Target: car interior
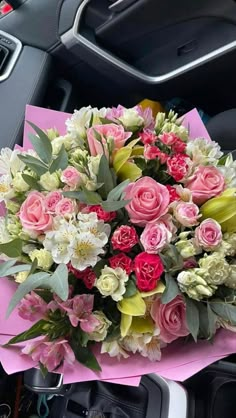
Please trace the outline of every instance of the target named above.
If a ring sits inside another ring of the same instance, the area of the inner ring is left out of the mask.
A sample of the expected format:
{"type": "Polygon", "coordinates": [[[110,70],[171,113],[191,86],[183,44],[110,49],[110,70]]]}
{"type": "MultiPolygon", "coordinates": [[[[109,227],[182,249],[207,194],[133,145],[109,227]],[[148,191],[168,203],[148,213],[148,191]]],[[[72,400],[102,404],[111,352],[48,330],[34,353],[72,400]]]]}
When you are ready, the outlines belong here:
{"type": "MultiPolygon", "coordinates": [[[[184,104],[183,108],[176,106],[180,114],[194,107],[201,109],[208,115],[207,128],[212,139],[219,142],[225,152],[233,151],[236,147],[236,80],[235,73],[236,51],[236,2],[232,0],[203,0],[193,1],[181,0],[177,3],[171,0],[79,0],[7,0],[11,7],[6,14],[0,14],[0,147],[12,147],[22,144],[25,105],[29,104],[71,113],[75,109],[89,105],[98,107],[123,105],[131,108],[145,98],[166,104],[174,98],[181,98],[184,104]]],[[[236,357],[232,356],[207,368],[183,384],[187,399],[186,414],[177,411],[177,405],[174,415],[170,415],[170,397],[163,381],[150,377],[143,378],[139,388],[131,388],[105,383],[75,384],[68,387],[63,386],[61,376],[49,374],[44,380],[37,370],[26,371],[23,381],[21,375],[8,378],[2,369],[0,412],[0,417],[37,417],[37,401],[47,399],[48,411],[45,405],[41,416],[73,418],[78,417],[135,417],[216,418],[220,417],[229,418],[236,416],[235,398],[236,384],[236,357]],[[16,403],[17,386],[21,387],[21,397],[16,403]],[[104,403],[111,407],[102,413],[104,403]],[[13,399],[9,394],[9,388],[13,388],[13,399]],[[126,399],[131,399],[128,408],[126,399]],[[11,405],[12,413],[6,408],[11,405]]]]}

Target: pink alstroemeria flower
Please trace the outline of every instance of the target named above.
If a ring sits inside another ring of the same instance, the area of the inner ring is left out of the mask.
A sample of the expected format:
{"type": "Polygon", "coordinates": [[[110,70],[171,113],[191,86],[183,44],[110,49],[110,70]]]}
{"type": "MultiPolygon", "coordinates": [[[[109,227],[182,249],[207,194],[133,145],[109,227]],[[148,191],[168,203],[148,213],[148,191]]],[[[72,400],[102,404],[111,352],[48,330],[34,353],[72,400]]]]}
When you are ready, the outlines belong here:
{"type": "Polygon", "coordinates": [[[96,318],[92,313],[94,302],[94,295],[82,294],[84,295],[78,295],[73,298],[66,301],[67,302],[60,303],[60,307],[67,312],[72,326],[76,328],[80,322],[81,329],[85,332],[90,333],[94,331],[99,324],[99,322],[96,318]]]}
{"type": "Polygon", "coordinates": [[[20,304],[18,308],[18,313],[20,317],[26,320],[33,321],[40,320],[44,316],[48,309],[47,303],[37,294],[33,291],[32,291],[24,297],[20,303],[20,304]]]}
{"type": "Polygon", "coordinates": [[[47,340],[45,337],[43,340],[32,342],[27,343],[25,347],[22,349],[22,353],[30,356],[35,362],[43,364],[47,369],[50,372],[54,371],[64,361],[72,365],[75,361],[75,357],[74,353],[69,344],[67,340],[62,339],[62,338],[52,342],[47,340]]]}

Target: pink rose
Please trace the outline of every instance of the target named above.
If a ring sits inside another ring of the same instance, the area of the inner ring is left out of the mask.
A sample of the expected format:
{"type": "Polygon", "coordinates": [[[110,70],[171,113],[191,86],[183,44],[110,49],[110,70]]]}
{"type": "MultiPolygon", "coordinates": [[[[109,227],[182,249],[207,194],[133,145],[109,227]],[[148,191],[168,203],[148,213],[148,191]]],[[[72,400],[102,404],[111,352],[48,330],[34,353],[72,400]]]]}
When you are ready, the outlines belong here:
{"type": "Polygon", "coordinates": [[[150,177],[143,177],[134,183],[130,183],[127,187],[125,191],[125,199],[131,200],[129,204],[125,207],[129,215],[131,222],[140,226],[144,227],[147,223],[156,221],[162,216],[167,213],[170,198],[168,190],[165,186],[157,182],[150,177]]]}
{"type": "Polygon", "coordinates": [[[161,222],[160,222],[156,224],[147,224],[141,236],[140,240],[146,252],[151,254],[155,254],[161,251],[171,240],[172,235],[170,231],[166,228],[165,224],[161,222]]]}
{"type": "Polygon", "coordinates": [[[178,203],[176,207],[174,209],[174,215],[177,221],[182,225],[186,227],[191,227],[198,224],[199,212],[199,207],[195,204],[191,202],[181,202],[183,203],[178,203]]]}
{"type": "Polygon", "coordinates": [[[166,343],[170,343],[180,337],[188,335],[189,331],[187,327],[186,318],[186,306],[182,297],[179,295],[170,302],[166,304],[162,304],[160,298],[157,298],[154,302],[151,309],[151,315],[157,326],[160,330],[160,337],[162,341],[166,343]]]}
{"type": "Polygon", "coordinates": [[[122,225],[114,231],[111,241],[113,248],[114,249],[118,249],[118,250],[126,252],[131,250],[138,242],[138,236],[136,231],[134,227],[129,226],[125,225],[122,225]]]}
{"type": "Polygon", "coordinates": [[[195,172],[193,176],[186,185],[186,186],[192,193],[193,200],[197,205],[201,205],[211,198],[216,196],[220,194],[224,190],[225,186],[225,181],[224,177],[221,173],[216,167],[212,166],[199,166],[195,172]]]}
{"type": "Polygon", "coordinates": [[[61,199],[62,199],[62,195],[61,193],[57,191],[52,191],[54,192],[50,192],[45,198],[45,205],[46,211],[50,213],[54,213],[55,211],[56,206],[61,199]]]}
{"type": "Polygon", "coordinates": [[[206,250],[212,250],[219,246],[222,240],[222,234],[221,227],[218,223],[218,222],[212,219],[206,219],[196,228],[195,233],[195,239],[198,246],[202,247],[206,250]]]}
{"type": "Polygon", "coordinates": [[[60,200],[56,206],[55,211],[56,214],[62,216],[70,215],[75,213],[76,209],[76,207],[75,202],[68,198],[64,198],[60,200]]]}
{"type": "Polygon", "coordinates": [[[39,192],[35,191],[30,193],[25,201],[20,208],[19,217],[23,227],[26,229],[31,230],[37,232],[43,232],[47,230],[51,227],[52,223],[52,216],[46,212],[45,199],[44,195],[39,192]]]}
{"type": "Polygon", "coordinates": [[[87,134],[88,142],[91,155],[93,156],[105,154],[108,158],[109,154],[108,147],[108,140],[111,139],[114,141],[114,150],[118,150],[124,146],[126,141],[132,136],[132,132],[126,132],[123,127],[124,126],[114,124],[110,124],[100,125],[95,125],[87,130],[87,134]],[[100,135],[102,143],[96,138],[96,132],[100,135]]]}
{"type": "Polygon", "coordinates": [[[70,187],[76,188],[74,187],[78,186],[81,182],[81,175],[77,169],[71,166],[68,166],[62,173],[61,177],[61,181],[70,187]]]}
{"type": "Polygon", "coordinates": [[[177,232],[177,228],[173,222],[173,218],[172,215],[168,214],[165,215],[159,219],[159,222],[162,222],[169,231],[171,232],[172,236],[177,232]]]}

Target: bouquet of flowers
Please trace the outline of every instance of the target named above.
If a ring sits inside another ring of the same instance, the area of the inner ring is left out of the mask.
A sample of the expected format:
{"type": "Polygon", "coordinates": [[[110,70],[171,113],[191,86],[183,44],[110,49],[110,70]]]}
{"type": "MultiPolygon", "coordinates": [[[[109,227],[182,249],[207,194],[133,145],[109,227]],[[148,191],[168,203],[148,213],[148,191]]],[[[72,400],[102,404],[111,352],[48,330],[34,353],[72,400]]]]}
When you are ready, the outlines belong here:
{"type": "Polygon", "coordinates": [[[0,156],[0,197],[5,206],[5,215],[0,218],[0,251],[1,255],[0,276],[7,276],[19,284],[8,308],[7,316],[17,307],[19,316],[32,322],[32,327],[9,341],[6,347],[24,342],[23,353],[38,362],[43,371],[54,371],[65,362],[72,364],[76,361],[95,371],[102,369],[94,354],[93,345],[99,345],[101,352],[117,358],[127,358],[137,353],[154,361],[161,360],[161,350],[178,338],[211,339],[220,327],[236,331],[236,164],[231,155],[224,156],[216,142],[203,138],[190,139],[188,131],[172,111],[167,115],[159,112],[155,119],[150,108],[143,109],[139,106],[129,109],[119,107],[99,110],[88,107],[75,112],[66,122],[67,132],[63,137],[54,129],[44,131],[29,121],[34,133],[28,134],[33,150],[3,149],[0,156]]]}

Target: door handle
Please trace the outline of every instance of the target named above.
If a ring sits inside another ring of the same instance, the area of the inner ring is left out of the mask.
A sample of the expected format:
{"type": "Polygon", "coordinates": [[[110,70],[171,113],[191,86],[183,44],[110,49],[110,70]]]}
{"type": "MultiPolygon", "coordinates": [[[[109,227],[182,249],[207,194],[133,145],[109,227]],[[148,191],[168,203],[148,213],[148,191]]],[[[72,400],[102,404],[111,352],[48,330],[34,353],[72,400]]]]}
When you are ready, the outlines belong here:
{"type": "MultiPolygon", "coordinates": [[[[186,73],[198,67],[224,55],[236,49],[236,40],[233,41],[210,52],[188,63],[162,74],[156,75],[150,75],[129,64],[98,44],[94,38],[94,34],[89,38],[81,32],[81,23],[84,12],[91,0],[84,0],[79,7],[75,19],[73,27],[61,36],[61,41],[68,49],[73,48],[77,45],[85,48],[88,52],[88,58],[92,58],[95,55],[102,61],[107,63],[110,67],[114,67],[129,76],[139,81],[152,85],[156,85],[164,83],[174,79],[181,75],[186,73]]],[[[120,0],[118,0],[112,5],[118,4],[120,0]]],[[[125,2],[129,0],[121,0],[121,4],[125,2]]],[[[132,2],[134,3],[138,0],[132,2]]]]}

